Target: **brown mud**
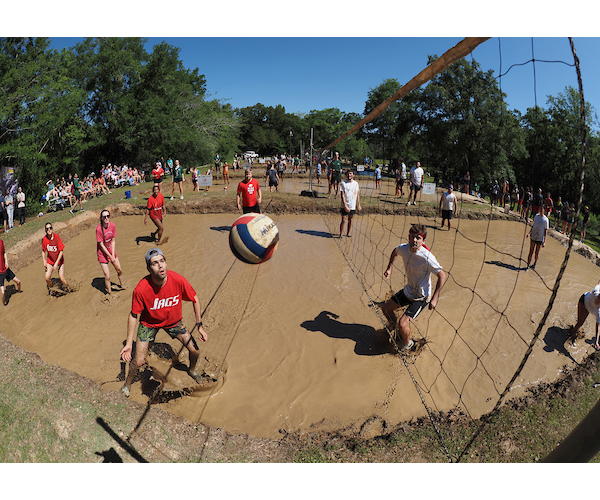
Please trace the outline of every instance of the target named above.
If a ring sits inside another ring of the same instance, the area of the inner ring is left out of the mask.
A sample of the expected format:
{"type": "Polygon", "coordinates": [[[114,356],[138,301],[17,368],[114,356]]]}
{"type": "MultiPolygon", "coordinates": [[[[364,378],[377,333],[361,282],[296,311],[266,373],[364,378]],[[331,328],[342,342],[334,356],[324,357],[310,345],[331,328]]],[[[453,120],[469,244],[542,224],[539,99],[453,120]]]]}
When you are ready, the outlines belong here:
{"type": "MultiPolygon", "coordinates": [[[[250,448],[257,461],[289,461],[299,447],[314,446],[323,449],[330,448],[335,441],[343,451],[336,459],[352,459],[356,437],[365,440],[386,436],[391,433],[430,425],[425,417],[411,418],[404,422],[395,423],[377,415],[366,415],[343,427],[334,423],[335,431],[328,425],[307,426],[303,429],[281,429],[279,439],[254,437],[245,432],[228,432],[197,423],[191,423],[185,419],[178,421],[179,426],[189,426],[190,432],[207,429],[213,444],[206,449],[215,450],[226,443],[239,442],[250,448]]],[[[576,384],[597,366],[597,356],[591,355],[574,373],[583,373],[574,377],[569,367],[557,380],[527,387],[527,395],[512,401],[509,406],[517,408],[528,403],[532,397],[538,399],[543,395],[551,397],[569,392],[568,379],[576,384]]],[[[309,215],[323,213],[337,213],[337,208],[319,207],[313,200],[300,198],[289,200],[273,198],[269,203],[269,212],[278,215],[309,215]]],[[[204,202],[195,200],[185,201],[170,207],[169,214],[215,214],[220,213],[237,214],[230,200],[204,202]]],[[[14,246],[10,255],[11,269],[18,271],[35,262],[40,256],[39,244],[41,232],[14,246]]],[[[55,230],[65,242],[71,241],[83,232],[97,225],[97,214],[89,210],[66,223],[54,223],[55,230]]],[[[114,215],[143,215],[144,209],[143,205],[118,204],[110,208],[114,215]]],[[[493,212],[489,213],[465,213],[460,215],[466,219],[475,220],[497,219],[514,220],[513,215],[493,212]]],[[[406,208],[394,211],[424,217],[436,215],[434,208],[406,208]]],[[[594,252],[585,250],[586,246],[575,244],[575,250],[581,249],[580,253],[597,264],[598,256],[594,252]]],[[[41,362],[38,355],[15,348],[22,357],[29,358],[30,362],[41,362]]],[[[118,403],[143,408],[143,403],[123,400],[117,392],[118,403]]],[[[115,391],[109,390],[93,397],[115,397],[115,391]]],[[[458,413],[448,420],[449,424],[457,420],[464,424],[464,418],[458,413]]],[[[81,377],[56,366],[57,373],[63,372],[76,379],[81,377]]],[[[567,239],[555,232],[552,236],[565,245],[567,239]]],[[[186,395],[191,395],[193,388],[183,388],[186,395]]],[[[72,288],[77,289],[82,283],[73,283],[72,288]]],[[[412,461],[411,457],[407,456],[402,461],[412,461]]],[[[95,384],[85,384],[91,388],[95,384]]],[[[369,214],[370,207],[364,211],[369,214]]],[[[419,345],[420,351],[425,346],[419,345]]],[[[384,456],[381,461],[388,461],[384,456]]],[[[208,440],[203,443],[208,446],[208,440]]]]}

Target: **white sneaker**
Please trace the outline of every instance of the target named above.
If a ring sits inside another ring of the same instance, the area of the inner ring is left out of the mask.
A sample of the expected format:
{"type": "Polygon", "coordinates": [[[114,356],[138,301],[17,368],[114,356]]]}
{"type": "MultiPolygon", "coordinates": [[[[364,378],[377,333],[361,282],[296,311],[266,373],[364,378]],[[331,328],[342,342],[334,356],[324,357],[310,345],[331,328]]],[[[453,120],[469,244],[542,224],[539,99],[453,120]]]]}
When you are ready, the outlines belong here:
{"type": "Polygon", "coordinates": [[[173,200],[175,198],[171,197],[170,196],[170,200],[173,200]]]}
{"type": "Polygon", "coordinates": [[[183,201],[184,198],[182,194],[180,197],[180,199],[182,199],[183,201]]]}
{"type": "Polygon", "coordinates": [[[130,395],[130,388],[125,385],[123,385],[121,389],[121,392],[127,397],[131,396],[130,395]]]}
{"type": "Polygon", "coordinates": [[[411,338],[407,344],[401,345],[400,349],[402,350],[400,351],[408,351],[413,347],[414,343],[414,342],[411,338]]]}

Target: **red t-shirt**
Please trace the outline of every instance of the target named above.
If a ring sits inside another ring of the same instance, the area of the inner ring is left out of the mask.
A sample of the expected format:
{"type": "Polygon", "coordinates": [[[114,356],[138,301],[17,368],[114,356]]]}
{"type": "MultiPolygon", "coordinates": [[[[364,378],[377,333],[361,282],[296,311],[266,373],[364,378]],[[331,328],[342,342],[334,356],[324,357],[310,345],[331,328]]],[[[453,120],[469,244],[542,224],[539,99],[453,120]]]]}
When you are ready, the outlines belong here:
{"type": "MultiPolygon", "coordinates": [[[[63,243],[61,239],[58,234],[54,233],[52,239],[49,239],[47,235],[44,235],[42,242],[42,251],[48,253],[47,260],[47,264],[54,265],[59,254],[65,248],[63,243]]],[[[63,264],[64,262],[64,256],[63,256],[60,263],[63,264]]]]}
{"type": "Polygon", "coordinates": [[[195,290],[184,277],[173,271],[167,271],[167,282],[161,287],[153,283],[150,274],[141,280],[133,291],[132,314],[141,314],[140,321],[143,325],[152,328],[159,328],[172,327],[182,319],[182,301],[193,301],[196,295],[195,290]]]}
{"type": "Polygon", "coordinates": [[[259,182],[253,178],[247,183],[243,181],[239,183],[237,193],[242,193],[242,207],[252,207],[258,204],[257,199],[259,187],[259,182]]]}
{"type": "Polygon", "coordinates": [[[153,179],[158,182],[161,181],[162,177],[163,177],[164,171],[162,167],[159,167],[152,170],[153,179]]]}
{"type": "Polygon", "coordinates": [[[5,247],[2,239],[0,239],[0,273],[4,273],[7,271],[7,267],[5,265],[5,247]]]}
{"type": "Polygon", "coordinates": [[[164,204],[164,196],[159,192],[156,198],[152,195],[150,196],[148,201],[147,208],[149,210],[149,214],[152,219],[157,219],[162,220],[163,216],[162,212],[164,204]]]}
{"type": "Polygon", "coordinates": [[[108,251],[112,254],[113,250],[114,239],[117,235],[116,225],[111,221],[108,226],[108,228],[104,228],[104,232],[101,224],[99,224],[96,230],[97,248],[97,254],[98,260],[102,263],[107,263],[108,261],[107,257],[101,248],[100,244],[103,240],[105,246],[108,251]]]}

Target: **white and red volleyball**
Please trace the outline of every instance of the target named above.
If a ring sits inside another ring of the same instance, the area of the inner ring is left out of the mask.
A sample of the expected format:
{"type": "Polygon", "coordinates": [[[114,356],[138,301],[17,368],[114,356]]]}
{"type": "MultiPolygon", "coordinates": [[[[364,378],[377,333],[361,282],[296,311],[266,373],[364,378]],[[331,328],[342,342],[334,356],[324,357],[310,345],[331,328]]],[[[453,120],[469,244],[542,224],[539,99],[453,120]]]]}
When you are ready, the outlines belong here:
{"type": "Polygon", "coordinates": [[[267,216],[263,214],[253,213],[243,215],[236,219],[231,228],[229,236],[229,242],[231,250],[238,259],[249,264],[260,264],[270,259],[278,247],[279,237],[278,229],[274,222],[267,216]]]}

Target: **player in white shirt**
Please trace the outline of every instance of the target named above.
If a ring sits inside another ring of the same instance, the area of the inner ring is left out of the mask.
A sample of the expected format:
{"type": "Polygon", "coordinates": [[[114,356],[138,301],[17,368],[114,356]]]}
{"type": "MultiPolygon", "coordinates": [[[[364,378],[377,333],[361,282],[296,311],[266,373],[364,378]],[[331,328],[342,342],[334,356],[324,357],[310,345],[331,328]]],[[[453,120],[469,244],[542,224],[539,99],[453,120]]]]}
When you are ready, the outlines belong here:
{"type": "Polygon", "coordinates": [[[577,332],[591,313],[596,318],[595,331],[596,336],[594,345],[597,350],[600,350],[599,335],[600,337],[600,283],[590,292],[584,293],[580,298],[578,302],[578,306],[577,323],[571,328],[570,335],[571,340],[575,340],[577,332]]]}
{"type": "Polygon", "coordinates": [[[434,309],[437,304],[439,293],[445,281],[446,276],[436,258],[424,244],[428,229],[422,224],[413,224],[409,232],[409,243],[400,245],[392,251],[384,277],[389,279],[395,259],[400,255],[404,262],[406,277],[406,286],[394,295],[382,306],[382,310],[390,322],[394,320],[393,311],[402,306],[408,306],[395,325],[400,338],[400,348],[404,351],[410,350],[415,343],[411,338],[410,324],[419,314],[429,301],[429,309],[434,309]],[[431,297],[431,274],[435,274],[437,278],[436,286],[431,297]]]}
{"type": "Polygon", "coordinates": [[[535,269],[541,247],[544,247],[549,226],[549,221],[545,214],[545,208],[541,205],[539,208],[539,213],[535,215],[532,228],[527,236],[530,238],[530,249],[527,262],[527,269],[529,269],[532,256],[535,249],[535,259],[534,263],[531,267],[531,269],[535,269]]]}
{"type": "Polygon", "coordinates": [[[347,179],[340,184],[341,202],[341,213],[342,219],[340,225],[340,238],[342,236],[345,225],[348,224],[347,233],[349,238],[352,226],[352,220],[357,210],[361,211],[359,188],[358,182],[354,180],[354,172],[351,170],[347,170],[347,179]]]}
{"type": "Polygon", "coordinates": [[[417,193],[421,190],[423,186],[424,172],[419,161],[417,161],[415,166],[411,168],[410,173],[410,189],[408,201],[407,205],[411,205],[411,194],[413,197],[413,205],[416,205],[416,201],[417,193]]]}
{"type": "Polygon", "coordinates": [[[454,185],[450,184],[446,193],[443,193],[440,199],[439,210],[442,219],[441,223],[441,227],[444,227],[444,220],[448,220],[448,230],[452,229],[451,228],[451,221],[453,214],[454,203],[456,202],[456,197],[453,191],[453,186],[454,185]]]}

